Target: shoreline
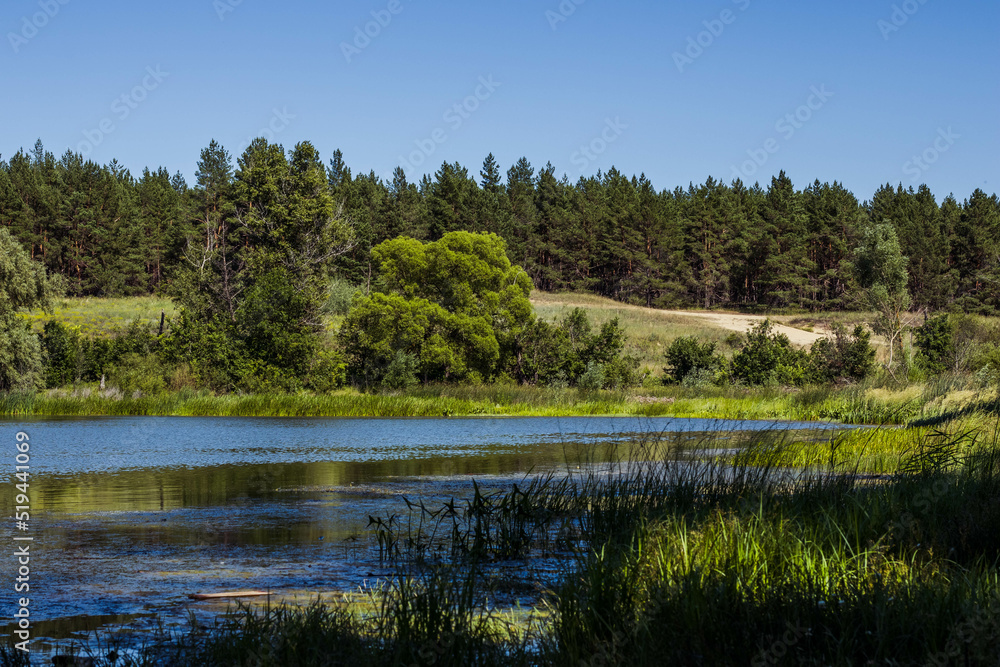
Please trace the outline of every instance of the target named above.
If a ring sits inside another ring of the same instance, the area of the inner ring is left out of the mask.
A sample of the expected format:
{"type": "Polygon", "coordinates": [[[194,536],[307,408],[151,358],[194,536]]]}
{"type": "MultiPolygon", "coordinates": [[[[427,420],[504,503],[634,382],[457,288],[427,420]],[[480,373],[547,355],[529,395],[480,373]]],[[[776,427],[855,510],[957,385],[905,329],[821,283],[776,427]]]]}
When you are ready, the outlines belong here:
{"type": "MultiPolygon", "coordinates": [[[[971,408],[975,401],[967,397],[960,403],[950,403],[947,399],[909,390],[893,393],[861,387],[825,388],[798,390],[731,388],[689,389],[677,387],[660,387],[628,392],[585,392],[580,390],[491,385],[422,387],[404,392],[369,394],[350,389],[324,394],[220,394],[188,390],[146,395],[125,396],[113,389],[102,391],[89,388],[59,389],[33,394],[0,395],[0,419],[55,417],[154,416],[165,417],[348,417],[363,418],[400,417],[573,417],[604,416],[766,420],[841,423],[865,425],[902,425],[918,419],[930,419],[971,408]]],[[[981,404],[992,397],[987,394],[977,394],[981,404]]]]}

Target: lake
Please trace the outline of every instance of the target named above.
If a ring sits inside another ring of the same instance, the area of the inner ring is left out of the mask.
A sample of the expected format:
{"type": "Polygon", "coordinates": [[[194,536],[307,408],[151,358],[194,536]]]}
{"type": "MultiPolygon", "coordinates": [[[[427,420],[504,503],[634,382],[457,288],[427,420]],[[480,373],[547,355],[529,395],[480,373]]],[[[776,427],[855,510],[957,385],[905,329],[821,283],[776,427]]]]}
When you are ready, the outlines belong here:
{"type": "MultiPolygon", "coordinates": [[[[9,484],[0,501],[5,517],[14,516],[14,435],[22,430],[30,434],[31,502],[31,542],[31,609],[34,637],[65,638],[111,623],[151,627],[159,620],[180,623],[190,611],[215,614],[220,607],[190,601],[186,594],[252,588],[289,596],[355,590],[385,573],[372,554],[367,517],[405,511],[403,496],[442,500],[469,492],[472,479],[500,488],[531,473],[570,471],[621,455],[622,443],[659,438],[703,441],[707,438],[772,429],[820,432],[843,427],[829,424],[627,417],[387,419],[279,418],[144,418],[0,420],[0,432],[8,445],[9,484]]],[[[4,542],[4,609],[14,611],[14,526],[4,542]]]]}

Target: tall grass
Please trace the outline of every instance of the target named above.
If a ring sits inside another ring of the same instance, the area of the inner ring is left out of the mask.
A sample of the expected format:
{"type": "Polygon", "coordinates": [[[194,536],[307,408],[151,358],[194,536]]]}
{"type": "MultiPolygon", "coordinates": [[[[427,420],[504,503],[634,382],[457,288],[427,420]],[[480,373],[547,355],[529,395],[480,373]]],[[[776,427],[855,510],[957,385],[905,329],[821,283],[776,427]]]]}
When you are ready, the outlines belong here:
{"type": "MultiPolygon", "coordinates": [[[[806,421],[829,420],[860,424],[900,424],[954,413],[962,407],[926,397],[918,391],[894,393],[862,387],[828,387],[796,391],[742,387],[689,389],[674,387],[619,392],[504,385],[462,386],[421,386],[404,392],[368,394],[346,389],[331,393],[216,395],[206,391],[185,390],[146,395],[136,392],[126,394],[114,388],[101,390],[91,387],[53,390],[33,395],[0,395],[0,417],[89,416],[368,417],[515,416],[576,416],[621,415],[773,420],[786,419],[806,421]]],[[[967,398],[969,404],[991,408],[987,398],[967,398]]]]}

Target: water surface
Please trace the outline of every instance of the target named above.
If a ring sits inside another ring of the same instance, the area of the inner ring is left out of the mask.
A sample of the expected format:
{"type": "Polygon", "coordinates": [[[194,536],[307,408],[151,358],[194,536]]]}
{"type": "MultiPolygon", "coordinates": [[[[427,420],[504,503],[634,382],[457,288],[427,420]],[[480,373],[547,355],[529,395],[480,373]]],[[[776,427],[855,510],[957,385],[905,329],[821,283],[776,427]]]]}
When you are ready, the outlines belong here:
{"type": "MultiPolygon", "coordinates": [[[[712,435],[776,429],[812,430],[836,428],[827,424],[625,417],[392,419],[186,418],[152,417],[0,421],[0,431],[10,443],[18,430],[29,432],[31,448],[32,619],[37,623],[36,636],[58,637],[106,623],[183,617],[188,609],[205,610],[206,604],[188,601],[187,593],[253,588],[262,590],[312,592],[353,590],[383,573],[369,548],[368,517],[403,511],[402,496],[442,500],[469,492],[473,478],[498,487],[531,473],[570,470],[617,455],[621,443],[658,438],[702,439],[712,435]]],[[[14,609],[13,566],[5,569],[4,609],[14,609]]],[[[13,488],[0,499],[6,517],[13,516],[13,488]]],[[[3,563],[12,563],[13,544],[8,538],[3,548],[3,563]]]]}

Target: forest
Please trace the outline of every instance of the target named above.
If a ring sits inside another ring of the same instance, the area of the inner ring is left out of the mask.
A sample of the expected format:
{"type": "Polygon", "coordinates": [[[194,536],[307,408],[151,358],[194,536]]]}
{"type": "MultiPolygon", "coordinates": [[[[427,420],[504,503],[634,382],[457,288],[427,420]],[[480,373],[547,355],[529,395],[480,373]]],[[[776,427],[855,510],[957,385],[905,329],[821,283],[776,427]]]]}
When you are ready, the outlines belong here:
{"type": "MultiPolygon", "coordinates": [[[[334,276],[369,289],[373,273],[371,250],[381,242],[403,236],[434,242],[450,231],[490,232],[505,240],[510,262],[524,268],[536,289],[587,291],[629,303],[657,307],[832,310],[855,309],[850,260],[866,222],[893,224],[908,264],[908,286],[913,308],[994,315],[1000,307],[1000,200],[978,188],[963,199],[886,183],[864,202],[837,182],[797,186],[783,173],[765,184],[723,183],[710,177],[703,183],[660,190],[643,175],[629,177],[614,168],[573,182],[556,174],[550,163],[538,170],[523,157],[505,172],[490,154],[476,174],[460,164],[443,163],[437,171],[412,184],[398,167],[389,183],[373,173],[354,175],[338,149],[323,167],[325,192],[336,207],[334,213],[351,231],[351,241],[334,257],[334,276]]],[[[70,296],[177,295],[188,287],[187,277],[218,244],[218,238],[249,205],[232,156],[214,140],[201,153],[194,185],[160,167],[135,176],[115,161],[102,166],[69,151],[57,159],[39,140],[30,152],[20,151],[0,164],[0,223],[51,273],[63,276],[70,296]]]]}
{"type": "MultiPolygon", "coordinates": [[[[1000,201],[978,189],[960,204],[950,195],[939,206],[928,188],[881,187],[865,204],[837,183],[797,189],[783,172],[765,188],[708,179],[703,185],[657,191],[645,176],[627,178],[615,169],[571,184],[548,165],[537,173],[524,157],[507,171],[505,182],[494,156],[487,156],[476,181],[462,165],[444,163],[434,175],[410,184],[400,168],[388,184],[371,174],[354,177],[338,150],[326,165],[314,145],[303,141],[290,150],[258,138],[236,160],[214,140],[201,153],[193,188],[180,175],[146,169],[138,180],[116,162],[102,167],[68,151],[59,161],[38,141],[30,154],[19,152],[0,168],[0,239],[5,353],[0,356],[0,391],[22,391],[110,381],[119,389],[147,395],[188,388],[228,392],[325,392],[345,386],[399,390],[419,384],[484,384],[621,389],[660,377],[627,349],[626,333],[616,318],[595,327],[581,309],[551,321],[536,316],[529,298],[532,290],[586,292],[645,307],[721,307],[766,311],[864,310],[873,313],[867,327],[888,342],[888,369],[893,378],[913,310],[924,310],[926,323],[917,331],[918,358],[907,360],[904,376],[940,372],[946,367],[974,372],[997,364],[980,353],[975,364],[948,362],[958,320],[926,318],[930,310],[992,315],[1000,304],[1000,201]],[[54,296],[123,297],[153,295],[170,298],[180,311],[156,330],[135,322],[108,336],[89,336],[53,318],[32,328],[16,313],[47,307],[54,296]]],[[[663,382],[714,385],[804,385],[863,380],[875,370],[875,354],[867,328],[833,328],[834,336],[803,352],[765,323],[730,344],[731,359],[695,338],[672,340],[664,358],[663,382]]]]}

